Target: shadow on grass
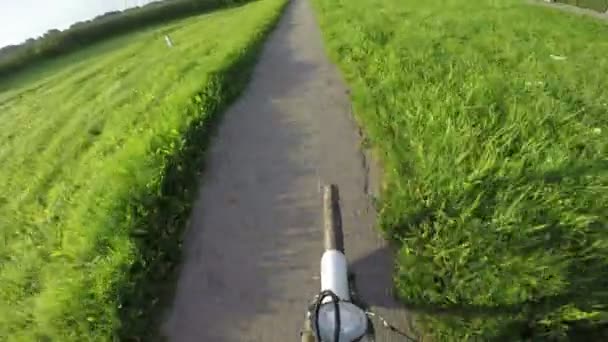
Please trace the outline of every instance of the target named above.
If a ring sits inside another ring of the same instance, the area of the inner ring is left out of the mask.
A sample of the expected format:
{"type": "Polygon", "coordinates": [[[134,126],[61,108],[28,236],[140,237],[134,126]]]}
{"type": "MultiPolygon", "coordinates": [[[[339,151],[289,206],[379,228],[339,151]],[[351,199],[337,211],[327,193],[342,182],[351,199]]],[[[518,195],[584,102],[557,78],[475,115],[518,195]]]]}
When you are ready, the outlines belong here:
{"type": "MultiPolygon", "coordinates": [[[[355,259],[349,266],[349,280],[353,297],[353,302],[367,310],[375,310],[375,307],[387,309],[398,310],[406,314],[395,317],[389,317],[398,320],[390,322],[398,325],[400,329],[407,331],[410,336],[421,336],[415,325],[416,319],[407,305],[400,301],[395,294],[393,278],[394,268],[394,258],[397,246],[385,243],[382,247],[377,249],[361,258],[355,259]]],[[[374,326],[372,321],[371,331],[374,333],[380,329],[385,329],[378,325],[374,326]]]]}
{"type": "MultiPolygon", "coordinates": [[[[596,250],[594,243],[605,240],[606,210],[600,205],[583,206],[574,208],[570,206],[561,207],[563,201],[578,198],[580,203],[589,203],[595,199],[593,193],[584,193],[587,186],[593,183],[598,177],[608,174],[608,160],[581,160],[567,163],[558,168],[540,173],[527,173],[513,179],[495,177],[496,172],[490,172],[481,178],[474,187],[462,194],[443,209],[449,216],[458,215],[462,207],[459,202],[469,202],[481,196],[480,203],[472,215],[482,221],[490,221],[497,208],[498,196],[518,185],[537,184],[541,187],[550,186],[559,196],[560,206],[554,208],[548,207],[552,202],[539,202],[538,194],[525,198],[527,205],[541,208],[530,211],[526,224],[547,226],[538,233],[529,233],[523,243],[511,248],[515,256],[542,251],[554,255],[570,255],[571,261],[565,273],[566,278],[564,287],[559,294],[544,296],[540,293],[532,294],[527,301],[512,304],[484,305],[409,302],[402,299],[403,304],[411,311],[428,317],[432,321],[436,319],[457,324],[474,320],[494,320],[500,324],[498,330],[494,331],[492,340],[501,341],[526,340],[558,340],[560,332],[570,340],[608,340],[608,322],[599,318],[590,318],[577,314],[564,314],[559,312],[571,305],[584,312],[600,312],[606,314],[608,280],[605,276],[606,262],[601,250],[596,250]],[[568,211],[576,217],[592,217],[584,231],[585,237],[572,236],[571,218],[565,217],[563,211],[568,211]],[[545,326],[539,322],[548,317],[551,325],[545,326]]],[[[395,232],[400,232],[424,223],[432,223],[439,219],[435,208],[425,207],[405,217],[395,232]]],[[[445,291],[451,280],[435,277],[435,283],[438,291],[445,291]]]]}
{"type": "MultiPolygon", "coordinates": [[[[443,320],[457,319],[457,321],[486,320],[496,320],[504,324],[493,334],[492,341],[537,340],[560,340],[556,338],[550,338],[554,333],[551,329],[537,322],[562,307],[571,303],[576,303],[577,307],[584,310],[592,310],[597,303],[583,303],[581,298],[586,299],[594,295],[587,292],[572,291],[565,294],[543,297],[537,300],[509,305],[499,305],[495,306],[481,305],[457,304],[447,305],[409,302],[401,300],[405,308],[420,317],[443,320]]],[[[566,335],[569,340],[599,341],[608,339],[608,323],[598,323],[585,320],[559,322],[566,327],[566,335]]],[[[606,284],[597,287],[605,288],[606,284]]]]}
{"type": "Polygon", "coordinates": [[[558,169],[546,171],[546,172],[540,175],[528,175],[526,178],[530,180],[542,180],[547,183],[558,183],[567,178],[572,178],[576,180],[580,179],[582,177],[599,175],[602,173],[608,172],[608,160],[597,160],[593,161],[587,161],[578,163],[574,162],[569,163],[558,169]]]}
{"type": "Polygon", "coordinates": [[[133,236],[137,248],[136,252],[137,260],[128,271],[128,283],[122,284],[118,290],[121,306],[119,310],[121,324],[116,334],[120,341],[148,341],[161,340],[159,332],[164,308],[170,304],[175,290],[181,256],[182,234],[187,224],[197,193],[197,184],[201,170],[204,166],[204,155],[224,109],[244,90],[249,80],[266,36],[276,26],[276,20],[228,65],[211,76],[207,87],[193,97],[186,110],[198,114],[183,135],[184,143],[182,148],[175,154],[168,157],[162,180],[157,193],[146,198],[141,198],[135,201],[131,210],[138,219],[134,232],[144,232],[133,236]]]}

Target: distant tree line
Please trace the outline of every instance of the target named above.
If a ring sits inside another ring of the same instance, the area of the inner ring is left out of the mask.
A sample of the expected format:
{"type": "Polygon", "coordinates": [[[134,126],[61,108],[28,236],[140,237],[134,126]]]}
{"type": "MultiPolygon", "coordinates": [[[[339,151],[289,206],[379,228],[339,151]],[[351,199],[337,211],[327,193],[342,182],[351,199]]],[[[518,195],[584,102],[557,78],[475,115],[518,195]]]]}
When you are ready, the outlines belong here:
{"type": "Polygon", "coordinates": [[[91,20],[75,23],[67,29],[62,31],[55,29],[50,30],[40,37],[35,39],[29,39],[20,45],[10,45],[0,49],[0,78],[10,75],[34,63],[70,52],[104,39],[146,26],[168,20],[186,17],[220,7],[250,1],[248,0],[164,0],[150,3],[142,7],[137,7],[124,10],[108,12],[91,20]]]}

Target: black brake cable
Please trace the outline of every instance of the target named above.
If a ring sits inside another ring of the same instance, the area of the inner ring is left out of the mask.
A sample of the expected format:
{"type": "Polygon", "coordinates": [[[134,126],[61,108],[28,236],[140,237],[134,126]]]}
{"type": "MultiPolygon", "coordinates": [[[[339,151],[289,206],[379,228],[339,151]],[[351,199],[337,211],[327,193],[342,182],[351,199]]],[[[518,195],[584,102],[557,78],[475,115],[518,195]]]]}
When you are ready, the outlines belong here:
{"type": "Polygon", "coordinates": [[[404,337],[409,341],[414,342],[419,342],[414,338],[410,336],[405,332],[399,329],[393,325],[389,323],[388,322],[385,318],[376,313],[369,311],[365,312],[368,317],[377,317],[381,322],[384,327],[404,337]]]}
{"type": "Polygon", "coordinates": [[[318,339],[321,339],[319,323],[319,314],[320,308],[322,304],[323,299],[331,296],[335,311],[335,322],[336,322],[334,330],[334,341],[339,342],[340,333],[341,325],[341,321],[339,305],[340,298],[336,294],[330,290],[325,290],[320,293],[317,297],[315,305],[315,331],[318,339]]]}

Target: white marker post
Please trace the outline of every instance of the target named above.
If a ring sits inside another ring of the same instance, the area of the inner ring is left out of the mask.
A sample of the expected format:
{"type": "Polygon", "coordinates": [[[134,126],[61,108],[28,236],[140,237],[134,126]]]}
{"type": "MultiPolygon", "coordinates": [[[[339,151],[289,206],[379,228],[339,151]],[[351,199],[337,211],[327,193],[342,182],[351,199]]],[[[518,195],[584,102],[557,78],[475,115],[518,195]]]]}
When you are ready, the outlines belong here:
{"type": "Polygon", "coordinates": [[[168,35],[165,35],[165,41],[168,47],[171,48],[173,47],[173,43],[171,39],[168,35]]]}

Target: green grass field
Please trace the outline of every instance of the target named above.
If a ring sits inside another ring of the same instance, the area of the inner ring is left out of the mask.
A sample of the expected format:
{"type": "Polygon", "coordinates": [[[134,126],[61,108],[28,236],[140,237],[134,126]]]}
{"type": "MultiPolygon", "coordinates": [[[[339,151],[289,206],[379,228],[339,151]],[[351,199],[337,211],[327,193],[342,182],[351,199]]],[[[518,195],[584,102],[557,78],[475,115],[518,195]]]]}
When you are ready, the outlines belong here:
{"type": "Polygon", "coordinates": [[[352,89],[356,115],[385,166],[385,184],[380,207],[380,228],[400,245],[395,285],[402,300],[419,315],[422,331],[440,341],[539,340],[564,339],[607,340],[608,313],[608,181],[608,58],[607,23],[513,0],[313,0],[330,53],[341,68],[352,89]]]}
{"type": "Polygon", "coordinates": [[[102,43],[77,53],[44,63],[0,82],[0,179],[0,232],[3,243],[0,256],[0,341],[102,341],[136,339],[139,333],[154,330],[150,322],[159,290],[141,284],[159,285],[170,274],[178,254],[178,233],[187,215],[194,187],[190,182],[195,176],[213,116],[244,87],[261,41],[276,20],[285,0],[261,0],[245,5],[158,26],[102,43]],[[164,40],[165,33],[171,36],[175,46],[168,49],[164,40]]]}

